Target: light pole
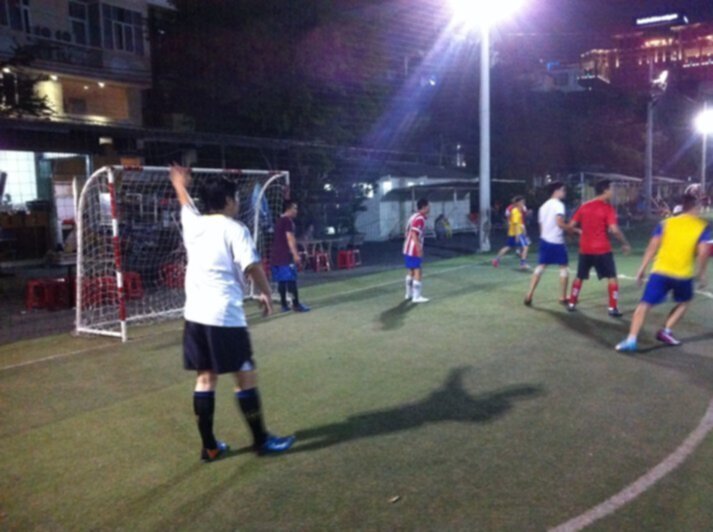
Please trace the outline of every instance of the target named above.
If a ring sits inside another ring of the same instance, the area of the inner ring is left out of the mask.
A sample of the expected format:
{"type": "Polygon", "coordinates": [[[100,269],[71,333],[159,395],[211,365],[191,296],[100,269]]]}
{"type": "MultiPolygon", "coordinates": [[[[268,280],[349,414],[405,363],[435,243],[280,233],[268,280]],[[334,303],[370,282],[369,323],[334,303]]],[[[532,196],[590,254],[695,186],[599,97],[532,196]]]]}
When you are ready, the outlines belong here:
{"type": "Polygon", "coordinates": [[[696,118],[695,125],[698,132],[702,134],[702,151],[701,174],[701,186],[705,194],[707,181],[706,179],[707,169],[707,149],[708,137],[713,131],[713,109],[709,109],[706,102],[704,105],[704,109],[696,118]]]}
{"type": "Polygon", "coordinates": [[[491,167],[490,162],[491,150],[490,127],[490,29],[498,21],[516,12],[525,0],[500,0],[496,3],[485,2],[474,0],[450,0],[454,20],[472,27],[479,26],[481,37],[480,84],[480,103],[479,110],[480,134],[479,217],[479,224],[480,252],[489,252],[491,248],[489,236],[491,223],[491,167]]]}
{"type": "Polygon", "coordinates": [[[649,218],[652,212],[651,205],[653,194],[653,144],[654,122],[654,113],[657,102],[666,91],[668,79],[668,71],[663,71],[657,79],[653,79],[653,62],[650,65],[650,77],[651,83],[649,100],[647,104],[647,120],[646,141],[645,164],[644,193],[644,212],[646,217],[649,218]]]}

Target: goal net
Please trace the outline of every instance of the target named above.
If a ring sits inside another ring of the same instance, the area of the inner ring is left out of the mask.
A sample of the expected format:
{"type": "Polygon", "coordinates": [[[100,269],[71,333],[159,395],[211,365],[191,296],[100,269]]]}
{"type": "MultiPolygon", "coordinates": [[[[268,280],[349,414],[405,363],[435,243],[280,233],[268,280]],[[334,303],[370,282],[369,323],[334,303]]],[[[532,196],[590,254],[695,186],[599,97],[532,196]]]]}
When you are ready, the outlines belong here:
{"type": "MultiPolygon", "coordinates": [[[[180,317],[185,303],[184,284],[186,257],[180,225],[180,207],[169,179],[169,169],[164,167],[104,167],[93,174],[86,182],[79,197],[77,220],[76,332],[120,337],[126,342],[128,324],[143,323],[180,317]]],[[[269,254],[276,220],[281,214],[283,199],[289,195],[289,173],[253,170],[192,169],[191,196],[195,198],[197,189],[202,181],[211,176],[219,176],[237,183],[240,205],[239,220],[249,228],[266,269],[269,264],[269,254]]],[[[248,297],[255,295],[251,285],[247,292],[248,297]]],[[[202,207],[196,198],[196,206],[202,207]]]]}

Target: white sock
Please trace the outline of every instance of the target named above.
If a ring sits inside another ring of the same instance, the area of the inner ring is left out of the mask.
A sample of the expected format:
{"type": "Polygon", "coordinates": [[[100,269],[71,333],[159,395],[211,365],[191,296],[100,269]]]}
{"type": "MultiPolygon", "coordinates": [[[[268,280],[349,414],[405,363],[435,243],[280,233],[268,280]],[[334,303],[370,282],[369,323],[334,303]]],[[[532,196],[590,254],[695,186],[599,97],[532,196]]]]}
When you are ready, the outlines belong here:
{"type": "Polygon", "coordinates": [[[414,279],[413,284],[413,299],[417,299],[421,297],[422,283],[419,281],[415,281],[414,279]]]}
{"type": "Polygon", "coordinates": [[[407,275],[405,279],[406,295],[407,297],[411,297],[413,292],[412,287],[413,279],[411,275],[407,275]]]}

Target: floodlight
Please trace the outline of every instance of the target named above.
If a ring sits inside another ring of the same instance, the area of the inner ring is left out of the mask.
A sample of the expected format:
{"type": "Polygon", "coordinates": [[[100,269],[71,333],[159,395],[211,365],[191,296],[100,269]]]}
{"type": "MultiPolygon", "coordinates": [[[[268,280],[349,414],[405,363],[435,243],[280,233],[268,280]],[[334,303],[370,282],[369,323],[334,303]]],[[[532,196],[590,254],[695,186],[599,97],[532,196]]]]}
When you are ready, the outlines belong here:
{"type": "Polygon", "coordinates": [[[706,109],[697,116],[695,120],[695,126],[699,133],[706,135],[713,134],[713,109],[706,109]]]}
{"type": "Polygon", "coordinates": [[[453,13],[453,18],[458,22],[474,27],[479,25],[489,27],[495,23],[512,15],[518,11],[524,3],[524,0],[500,0],[497,2],[490,2],[483,0],[449,0],[450,5],[453,13]]]}

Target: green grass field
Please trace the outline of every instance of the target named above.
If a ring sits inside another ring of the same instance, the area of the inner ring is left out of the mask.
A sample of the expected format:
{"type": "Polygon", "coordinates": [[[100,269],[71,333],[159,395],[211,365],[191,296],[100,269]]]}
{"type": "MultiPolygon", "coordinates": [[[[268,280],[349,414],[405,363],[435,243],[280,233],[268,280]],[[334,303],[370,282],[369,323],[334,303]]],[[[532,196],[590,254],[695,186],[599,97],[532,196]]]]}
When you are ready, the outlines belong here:
{"type": "MultiPolygon", "coordinates": [[[[295,451],[281,457],[257,458],[248,451],[249,435],[234,404],[229,378],[218,383],[216,433],[234,449],[225,460],[205,465],[198,462],[199,440],[192,413],[193,376],[181,369],[180,322],[132,330],[133,340],[123,346],[110,339],[57,337],[0,347],[0,530],[136,530],[413,529],[544,530],[573,518],[621,490],[670,455],[699,423],[713,395],[713,300],[701,295],[678,332],[687,343],[679,348],[657,348],[651,336],[669,307],[656,309],[640,340],[645,352],[634,357],[618,355],[611,347],[624,336],[640,290],[630,281],[622,280],[623,321],[606,316],[606,286],[593,280],[585,284],[580,312],[570,314],[556,304],[557,272],[546,274],[531,310],[521,303],[530,276],[515,271],[512,257],[497,270],[483,264],[481,257],[467,257],[426,265],[424,292],[433,301],[421,307],[403,303],[401,269],[307,288],[302,298],[315,308],[307,315],[279,315],[263,321],[251,305],[252,337],[260,370],[263,401],[269,426],[274,432],[298,434],[295,451]]],[[[713,526],[713,437],[708,437],[683,465],[636,500],[593,526],[593,530],[710,530],[713,526]]],[[[618,258],[620,272],[633,277],[640,257],[618,258]]]]}

